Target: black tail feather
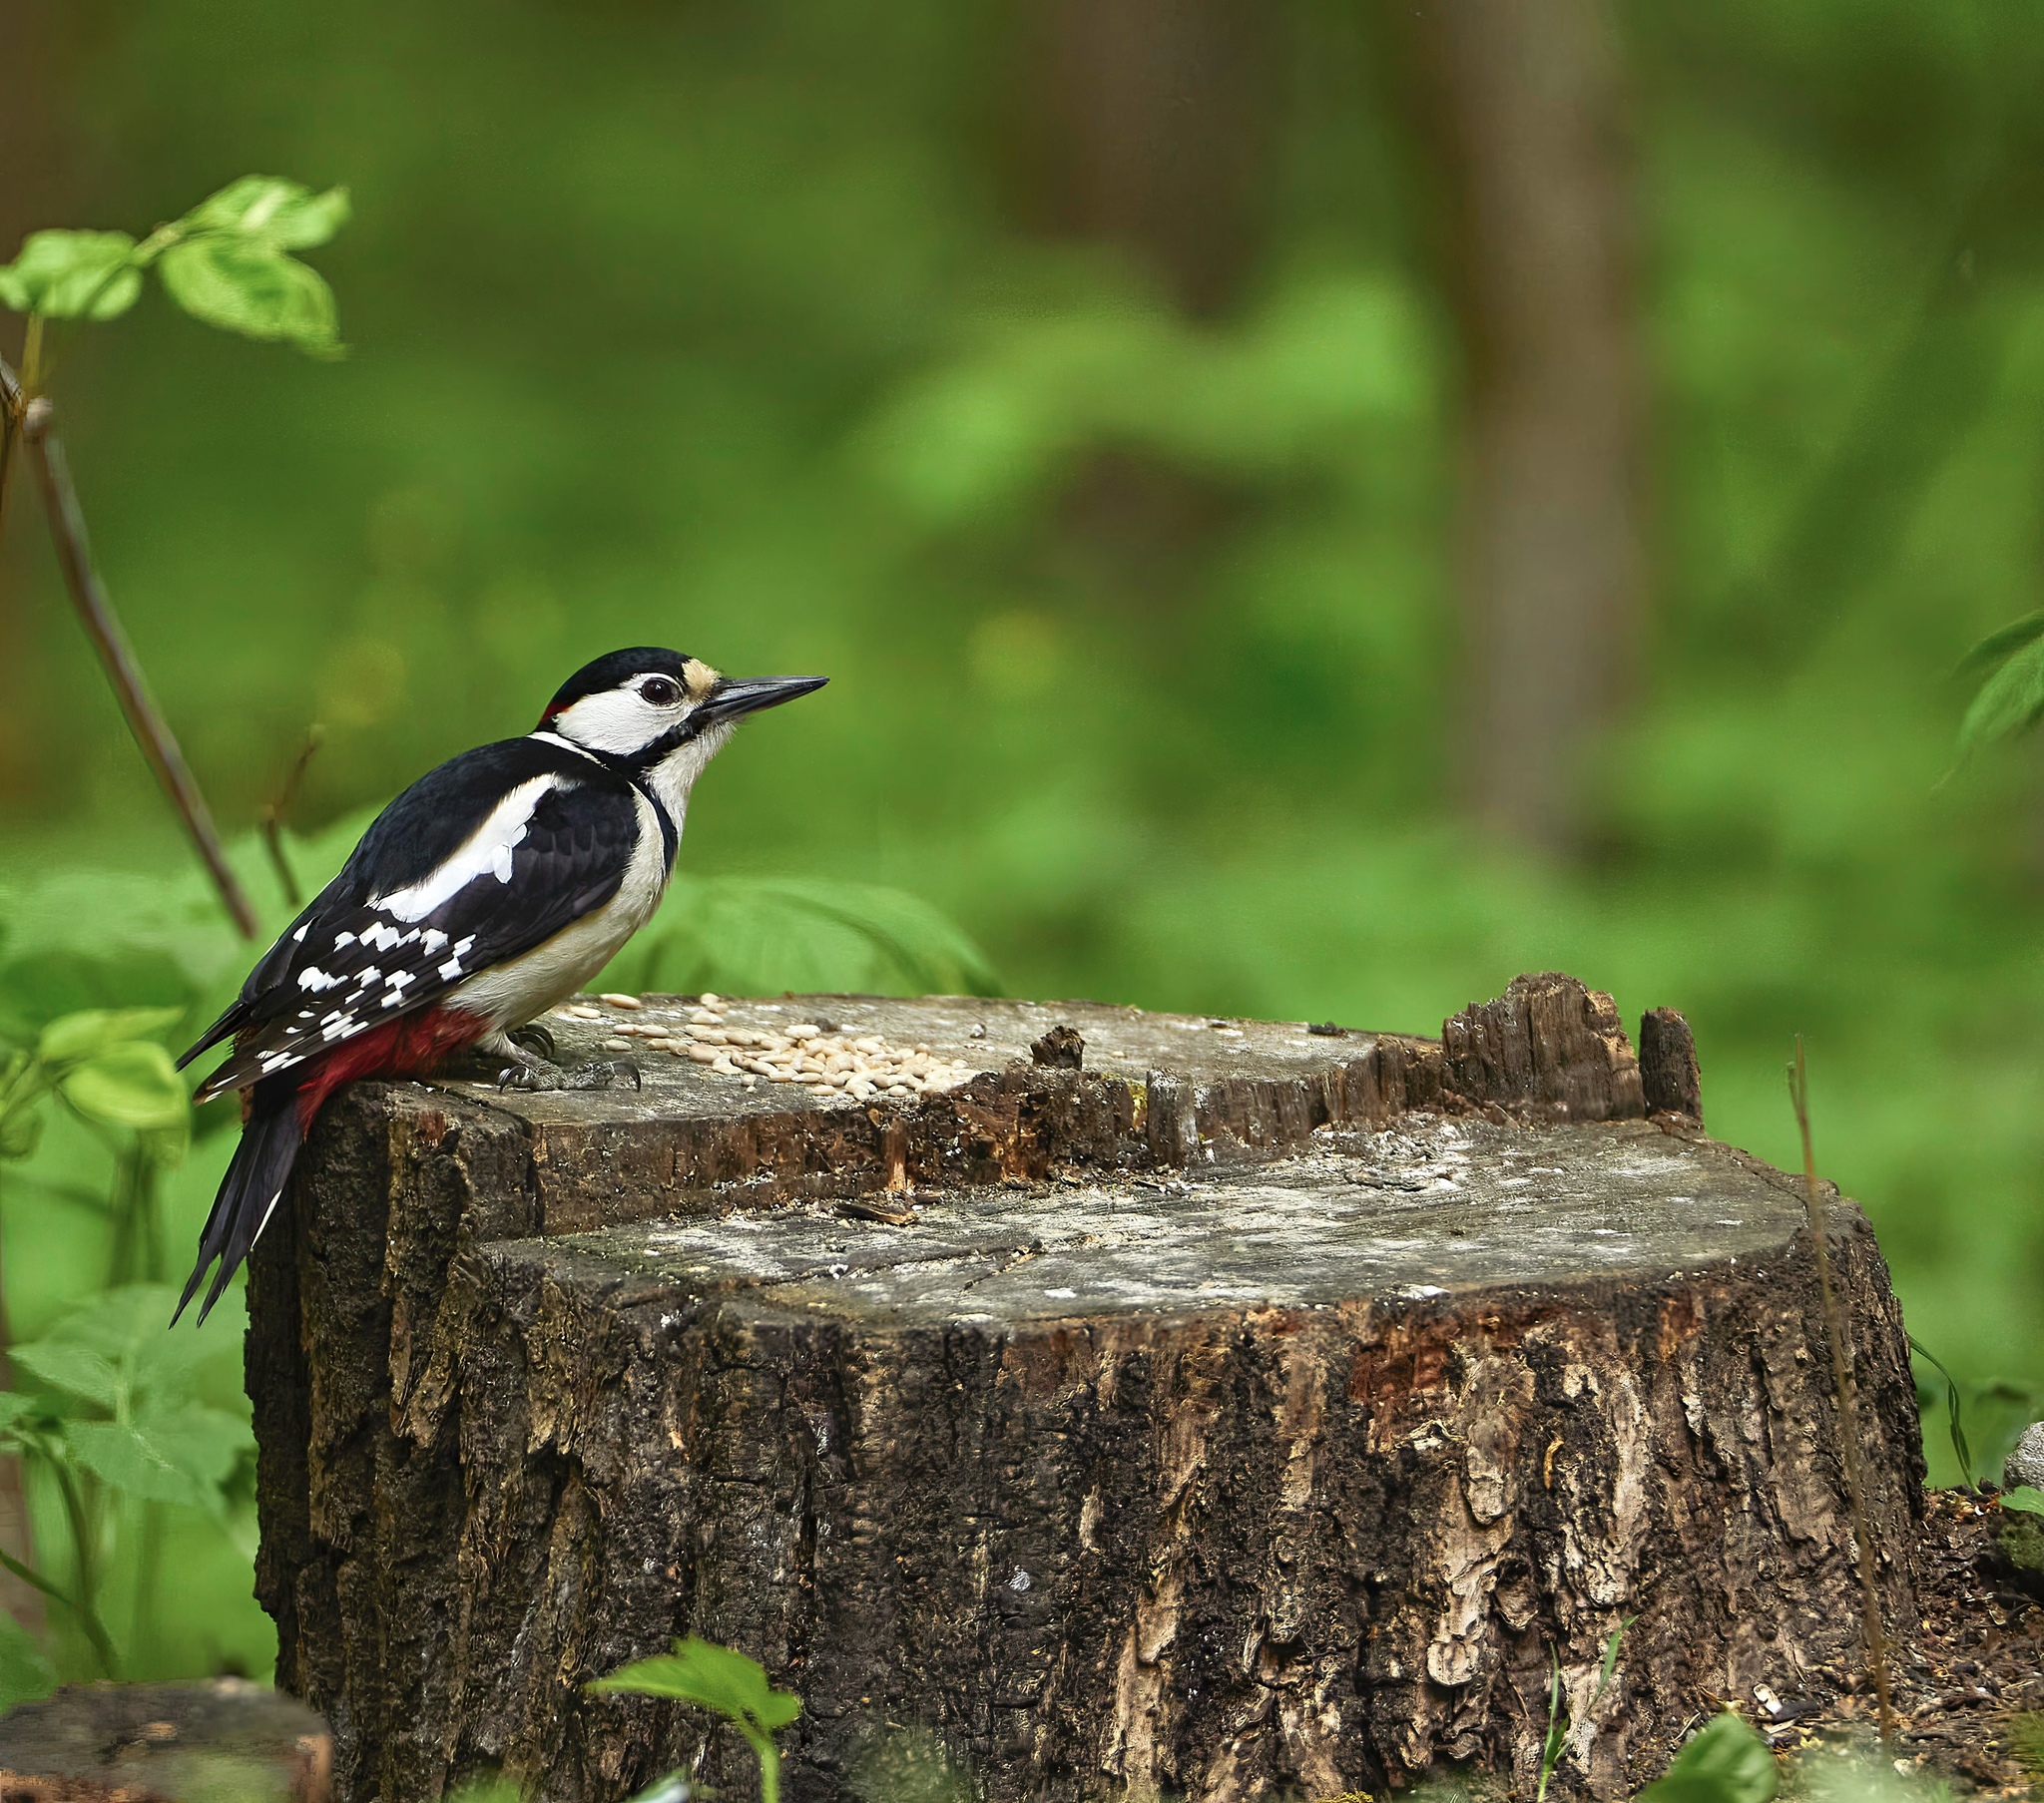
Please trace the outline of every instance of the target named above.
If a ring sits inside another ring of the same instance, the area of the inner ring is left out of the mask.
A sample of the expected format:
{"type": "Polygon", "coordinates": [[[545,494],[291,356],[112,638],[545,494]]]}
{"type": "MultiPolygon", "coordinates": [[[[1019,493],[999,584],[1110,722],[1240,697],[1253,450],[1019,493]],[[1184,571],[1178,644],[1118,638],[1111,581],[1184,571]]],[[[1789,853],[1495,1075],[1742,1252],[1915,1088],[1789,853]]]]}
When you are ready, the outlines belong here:
{"type": "Polygon", "coordinates": [[[172,1318],[174,1326],[201,1286],[210,1265],[218,1258],[219,1268],[198,1314],[202,1324],[262,1230],[280,1198],[302,1141],[293,1090],[279,1085],[280,1093],[264,1097],[264,1085],[256,1090],[253,1109],[202,1233],[198,1261],[172,1318]]]}

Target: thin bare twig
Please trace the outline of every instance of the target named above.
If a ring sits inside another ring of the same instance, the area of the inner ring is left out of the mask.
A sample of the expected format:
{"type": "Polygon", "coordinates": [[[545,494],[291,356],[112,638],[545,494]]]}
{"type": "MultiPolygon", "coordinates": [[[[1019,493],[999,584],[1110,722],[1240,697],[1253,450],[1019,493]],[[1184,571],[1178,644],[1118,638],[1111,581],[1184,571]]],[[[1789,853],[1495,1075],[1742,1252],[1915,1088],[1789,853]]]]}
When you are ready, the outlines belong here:
{"type": "Polygon", "coordinates": [[[0,401],[15,418],[20,437],[36,468],[50,531],[71,597],[141,749],[184,822],[234,922],[246,938],[256,938],[258,918],[228,862],[204,798],[169,725],[154,702],[118,619],[92,565],[85,524],[61,444],[53,429],[54,408],[46,396],[26,396],[15,373],[0,361],[0,401]]]}
{"type": "Polygon", "coordinates": [[[260,824],[265,846],[287,904],[295,913],[302,905],[302,895],[282,843],[281,827],[293,807],[311,758],[323,742],[323,727],[315,722],[308,729],[304,743],[280,791],[262,810],[260,824]]]}
{"type": "Polygon", "coordinates": [[[1804,1164],[1806,1210],[1818,1277],[1819,1294],[1839,1412],[1839,1444],[1855,1541],[1858,1579],[1862,1595],[1863,1629],[1876,1692],[1881,1740],[1892,1742],[1895,1731],[1887,1664],[1887,1644],[1873,1567],[1873,1535],[1864,1506],[1855,1387],[1846,1356],[1844,1336],[1830,1281],[1826,1211],[1819,1192],[1809,1119],[1803,1044],[1796,1036],[1794,1062],[1788,1067],[1788,1088],[1799,1130],[1804,1164]]]}
{"type": "Polygon", "coordinates": [[[24,349],[24,375],[18,378],[0,359],[0,529],[4,529],[7,502],[25,392],[34,392],[34,373],[41,360],[41,315],[30,313],[25,330],[24,349]]]}

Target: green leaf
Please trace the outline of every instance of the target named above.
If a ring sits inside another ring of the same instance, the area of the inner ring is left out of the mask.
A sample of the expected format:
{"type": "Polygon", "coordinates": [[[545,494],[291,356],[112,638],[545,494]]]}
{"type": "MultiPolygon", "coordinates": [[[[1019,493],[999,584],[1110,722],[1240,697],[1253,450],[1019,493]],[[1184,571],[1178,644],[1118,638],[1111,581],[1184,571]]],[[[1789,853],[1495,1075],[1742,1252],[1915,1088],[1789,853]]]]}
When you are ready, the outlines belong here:
{"type": "Polygon", "coordinates": [[[1685,1745],[1666,1774],[1640,1793],[1639,1803],[1772,1803],[1780,1782],[1774,1760],[1762,1738],[1736,1713],[1728,1711],[1715,1717],[1685,1745]]]}
{"type": "Polygon", "coordinates": [[[203,231],[225,231],[279,249],[300,249],[327,242],[348,221],[351,211],[347,189],[338,187],[316,194],[301,184],[285,179],[253,175],[239,179],[193,209],[178,225],[190,235],[203,231]]]}
{"type": "Polygon", "coordinates": [[[113,1488],[135,1498],[211,1510],[219,1508],[221,1489],[250,1440],[246,1425],[221,1412],[188,1402],[169,1409],[145,1409],[133,1423],[83,1421],[66,1424],[65,1439],[77,1462],[113,1488]]]}
{"type": "Polygon", "coordinates": [[[1965,1431],[1963,1399],[1956,1380],[1942,1362],[1912,1335],[1907,1338],[1911,1353],[1933,1366],[1945,1380],[1947,1392],[1948,1427],[1955,1458],[1959,1468],[1961,1483],[1970,1485],[1973,1481],[1973,1457],[1969,1441],[1965,1431]]]}
{"type": "Polygon", "coordinates": [[[239,1345],[232,1325],[216,1332],[211,1324],[195,1333],[168,1334],[165,1330],[177,1301],[177,1291],[166,1285],[140,1284],[117,1287],[90,1298],[52,1324],[43,1343],[85,1348],[127,1374],[134,1389],[165,1406],[187,1395],[195,1368],[236,1351],[239,1345]]]}
{"type": "Polygon", "coordinates": [[[66,1103],[82,1117],[97,1124],[155,1133],[174,1133],[190,1125],[190,1100],[168,1052],[153,1041],[131,1041],[113,1047],[71,1069],[59,1082],[59,1091],[66,1103]]]}
{"type": "Polygon", "coordinates": [[[1635,1615],[1623,1619],[1607,1636],[1597,1684],[1590,1704],[1593,1709],[1601,1701],[1613,1678],[1623,1639],[1626,1633],[1639,1617],[1635,1615]]]}
{"type": "Polygon", "coordinates": [[[25,1431],[45,1426],[50,1420],[50,1406],[46,1399],[18,1392],[0,1392],[0,1444],[18,1448],[23,1440],[25,1431]]]}
{"type": "Polygon", "coordinates": [[[184,1402],[173,1405],[146,1404],[137,1416],[136,1432],[165,1462],[204,1489],[213,1504],[240,1461],[255,1448],[251,1423],[230,1413],[196,1402],[184,1402]]]}
{"type": "Polygon", "coordinates": [[[2026,1484],[2001,1492],[1999,1500],[2005,1510],[2011,1509],[2035,1515],[2044,1516],[2044,1492],[2026,1484]]]}
{"type": "Polygon", "coordinates": [[[1971,648],[1960,662],[1954,674],[1961,677],[1978,675],[2002,663],[2010,654],[2044,637],[2044,610],[2040,610],[1997,630],[1971,648]]]}
{"type": "Polygon", "coordinates": [[[0,1713],[24,1702],[38,1700],[50,1694],[56,1688],[57,1676],[53,1666],[32,1638],[8,1612],[0,1609],[0,1713]]]}
{"type": "Polygon", "coordinates": [[[65,1065],[91,1059],[127,1043],[148,1038],[175,1023],[183,1012],[175,1007],[81,1011],[49,1023],[39,1037],[37,1055],[46,1065],[65,1065]]]}
{"type": "Polygon", "coordinates": [[[104,322],[132,307],[141,290],[142,274],[130,261],[137,241],[125,232],[52,229],[31,233],[14,262],[0,267],[0,301],[15,311],[40,313],[51,318],[86,318],[104,322]]]}
{"type": "Polygon", "coordinates": [[[977,945],[939,910],[903,891],[877,886],[801,879],[682,878],[673,884],[659,917],[599,981],[603,986],[636,991],[713,989],[736,994],[812,993],[999,994],[999,981],[977,945]]]}
{"type": "Polygon", "coordinates": [[[48,1339],[12,1348],[10,1355],[15,1363],[52,1387],[108,1409],[115,1407],[124,1387],[117,1365],[92,1347],[55,1339],[48,1339]]]}
{"type": "Polygon", "coordinates": [[[597,1693],[631,1693],[682,1699],[716,1711],[743,1728],[767,1735],[791,1722],[801,1710],[797,1695],[772,1688],[761,1663],[739,1652],[693,1635],[674,1642],[674,1652],[637,1661],[589,1685],[597,1693]]]}
{"type": "Polygon", "coordinates": [[[1985,680],[1965,714],[1958,736],[1961,756],[2030,727],[2044,714],[2044,635],[2028,633],[2026,621],[2024,642],[1985,680]]]}
{"type": "Polygon", "coordinates": [[[43,1122],[41,1110],[31,1105],[0,1115],[0,1159],[25,1159],[33,1155],[41,1136],[43,1122]]]}
{"type": "Polygon", "coordinates": [[[74,1461],[113,1489],[142,1500],[202,1507],[206,1500],[203,1490],[130,1425],[109,1421],[79,1421],[66,1425],[65,1440],[74,1461]]]}
{"type": "Polygon", "coordinates": [[[184,240],[163,252],[159,268],[167,291],[180,307],[204,322],[259,340],[288,342],[313,355],[339,356],[337,313],[332,291],[313,268],[256,239],[237,234],[210,234],[184,240]]]}

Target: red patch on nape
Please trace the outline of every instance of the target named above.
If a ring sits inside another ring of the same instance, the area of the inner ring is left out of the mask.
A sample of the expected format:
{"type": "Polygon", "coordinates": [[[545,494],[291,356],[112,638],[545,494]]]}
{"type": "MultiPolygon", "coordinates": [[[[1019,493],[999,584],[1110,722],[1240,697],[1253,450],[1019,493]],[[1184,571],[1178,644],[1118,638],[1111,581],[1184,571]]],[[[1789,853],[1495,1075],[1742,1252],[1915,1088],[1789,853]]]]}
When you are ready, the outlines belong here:
{"type": "Polygon", "coordinates": [[[456,1009],[436,1007],[418,1014],[399,1017],[343,1043],[315,1065],[295,1094],[300,1127],[307,1132],[331,1092],[347,1083],[367,1077],[413,1077],[427,1075],[452,1053],[476,1042],[490,1029],[482,1018],[456,1009]]]}

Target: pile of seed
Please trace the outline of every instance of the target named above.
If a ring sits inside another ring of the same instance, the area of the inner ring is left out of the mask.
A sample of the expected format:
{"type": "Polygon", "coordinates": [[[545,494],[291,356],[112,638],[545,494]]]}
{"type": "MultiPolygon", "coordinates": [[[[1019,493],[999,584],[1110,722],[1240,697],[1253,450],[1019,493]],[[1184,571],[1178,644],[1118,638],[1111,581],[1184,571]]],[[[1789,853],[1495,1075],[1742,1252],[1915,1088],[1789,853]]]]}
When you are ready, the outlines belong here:
{"type": "Polygon", "coordinates": [[[902,1099],[954,1089],[976,1074],[971,1067],[932,1054],[927,1046],[894,1047],[877,1035],[852,1035],[805,1023],[756,1028],[727,1024],[728,1002],[706,992],[691,1009],[686,1025],[616,1020],[615,1013],[633,1014],[645,1008],[640,997],[609,993],[596,998],[601,1007],[579,1002],[556,1011],[568,1019],[604,1023],[617,1038],[605,1040],[604,1050],[618,1055],[644,1048],[691,1060],[715,1074],[739,1078],[749,1089],[762,1081],[806,1085],[817,1097],[846,1096],[862,1102],[880,1097],[902,1099]]]}

